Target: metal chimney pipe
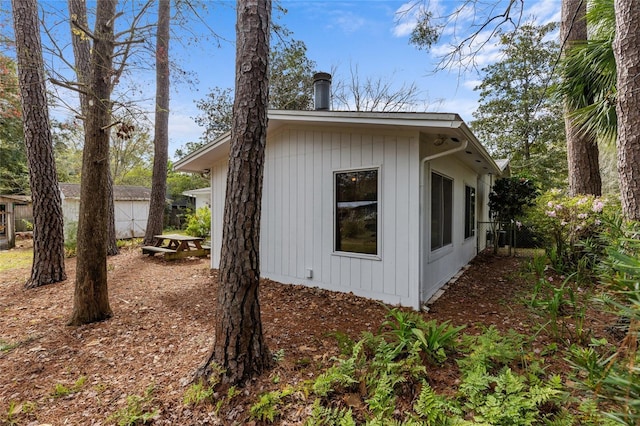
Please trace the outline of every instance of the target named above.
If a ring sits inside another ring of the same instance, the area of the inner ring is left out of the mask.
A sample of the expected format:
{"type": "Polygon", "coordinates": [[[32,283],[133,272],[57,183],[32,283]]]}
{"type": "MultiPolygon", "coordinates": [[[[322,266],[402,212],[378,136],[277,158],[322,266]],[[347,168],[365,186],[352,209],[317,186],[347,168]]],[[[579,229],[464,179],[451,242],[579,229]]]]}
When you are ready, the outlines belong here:
{"type": "Polygon", "coordinates": [[[323,72],[319,72],[313,75],[314,99],[314,106],[315,110],[322,110],[326,111],[330,109],[331,80],[331,74],[323,72]]]}

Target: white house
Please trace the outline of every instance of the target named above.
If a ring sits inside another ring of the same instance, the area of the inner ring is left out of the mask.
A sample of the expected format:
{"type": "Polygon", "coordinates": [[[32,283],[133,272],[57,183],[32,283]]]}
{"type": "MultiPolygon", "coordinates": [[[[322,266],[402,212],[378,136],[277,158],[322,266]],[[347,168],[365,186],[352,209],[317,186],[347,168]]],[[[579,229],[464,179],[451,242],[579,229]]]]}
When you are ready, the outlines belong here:
{"type": "MultiPolygon", "coordinates": [[[[477,254],[478,247],[484,247],[485,236],[476,231],[476,222],[488,220],[488,194],[494,180],[501,170],[458,115],[446,113],[393,113],[317,111],[269,111],[262,207],[260,258],[261,276],[285,283],[296,283],[355,294],[417,309],[477,254]]],[[[211,267],[219,266],[230,135],[226,135],[175,163],[176,170],[198,172],[209,170],[211,178],[212,226],[211,267]]]]}
{"type": "MultiPolygon", "coordinates": [[[[113,187],[114,197],[114,210],[116,234],[116,238],[123,239],[138,237],[144,237],[146,229],[148,217],[151,192],[149,188],[138,186],[132,186],[116,185],[113,187]]],[[[80,201],[80,184],[60,183],[59,185],[61,193],[63,216],[66,229],[69,223],[78,222],[80,201]]]]}
{"type": "Polygon", "coordinates": [[[200,188],[186,191],[181,194],[195,199],[195,208],[198,209],[204,207],[211,207],[211,187],[204,188],[200,188]]]}

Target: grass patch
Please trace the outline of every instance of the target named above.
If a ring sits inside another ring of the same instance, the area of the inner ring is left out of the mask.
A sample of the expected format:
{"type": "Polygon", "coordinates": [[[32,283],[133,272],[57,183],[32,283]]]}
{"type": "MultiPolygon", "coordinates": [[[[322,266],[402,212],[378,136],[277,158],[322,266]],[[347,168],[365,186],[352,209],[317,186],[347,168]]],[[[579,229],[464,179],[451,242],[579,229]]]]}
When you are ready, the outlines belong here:
{"type": "Polygon", "coordinates": [[[0,251],[0,272],[14,269],[27,268],[31,267],[33,256],[33,252],[31,248],[27,249],[15,249],[4,251],[0,251]]]}

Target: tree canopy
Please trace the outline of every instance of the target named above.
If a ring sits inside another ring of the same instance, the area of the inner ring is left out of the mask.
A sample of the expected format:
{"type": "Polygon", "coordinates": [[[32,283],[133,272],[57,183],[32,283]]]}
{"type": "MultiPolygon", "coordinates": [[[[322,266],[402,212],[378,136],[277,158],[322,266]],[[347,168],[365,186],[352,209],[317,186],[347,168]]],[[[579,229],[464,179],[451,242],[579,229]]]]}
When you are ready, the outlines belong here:
{"type": "Polygon", "coordinates": [[[566,167],[559,167],[565,160],[558,160],[566,157],[564,149],[564,126],[561,102],[550,95],[548,88],[558,80],[552,68],[559,53],[559,45],[548,37],[556,28],[555,24],[540,26],[528,24],[513,32],[502,34],[500,38],[502,59],[482,69],[484,76],[480,85],[476,88],[480,93],[479,105],[470,124],[474,132],[494,156],[510,158],[512,168],[516,174],[529,174],[544,188],[562,186],[566,178],[566,167]]]}
{"type": "Polygon", "coordinates": [[[26,194],[29,190],[28,172],[26,155],[23,137],[22,117],[16,65],[14,61],[8,57],[0,54],[0,193],[7,194],[26,194]]]}

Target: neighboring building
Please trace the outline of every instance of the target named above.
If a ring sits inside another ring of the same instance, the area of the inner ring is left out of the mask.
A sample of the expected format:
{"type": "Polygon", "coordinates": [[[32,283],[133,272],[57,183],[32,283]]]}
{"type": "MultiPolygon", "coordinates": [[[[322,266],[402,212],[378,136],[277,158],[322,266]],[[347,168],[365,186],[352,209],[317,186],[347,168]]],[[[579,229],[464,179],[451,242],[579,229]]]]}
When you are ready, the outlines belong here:
{"type": "Polygon", "coordinates": [[[195,208],[198,209],[204,207],[211,207],[211,186],[206,188],[201,188],[187,191],[183,192],[183,195],[193,198],[195,201],[195,208]]]}
{"type": "MultiPolygon", "coordinates": [[[[149,188],[138,186],[114,186],[114,208],[115,218],[116,238],[123,239],[138,237],[144,237],[146,229],[148,217],[151,192],[149,188]]],[[[61,191],[63,215],[66,230],[70,223],[78,223],[80,200],[80,184],[60,183],[59,186],[61,191]]]]}
{"type": "Polygon", "coordinates": [[[20,195],[0,195],[0,250],[10,249],[15,247],[15,240],[16,232],[27,231],[27,227],[23,221],[33,222],[32,207],[30,196],[20,195]]]}

